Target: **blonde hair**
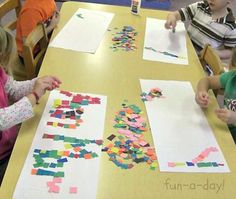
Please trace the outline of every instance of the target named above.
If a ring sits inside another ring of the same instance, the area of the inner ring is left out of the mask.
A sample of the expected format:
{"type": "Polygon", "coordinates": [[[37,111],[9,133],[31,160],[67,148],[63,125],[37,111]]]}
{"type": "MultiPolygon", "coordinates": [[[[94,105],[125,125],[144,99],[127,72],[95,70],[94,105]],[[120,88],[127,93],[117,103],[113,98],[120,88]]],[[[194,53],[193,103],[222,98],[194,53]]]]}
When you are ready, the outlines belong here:
{"type": "Polygon", "coordinates": [[[13,55],[15,51],[16,48],[15,45],[14,37],[6,30],[2,27],[0,25],[0,63],[1,67],[2,67],[7,71],[9,71],[9,66],[14,56],[13,55]]]}

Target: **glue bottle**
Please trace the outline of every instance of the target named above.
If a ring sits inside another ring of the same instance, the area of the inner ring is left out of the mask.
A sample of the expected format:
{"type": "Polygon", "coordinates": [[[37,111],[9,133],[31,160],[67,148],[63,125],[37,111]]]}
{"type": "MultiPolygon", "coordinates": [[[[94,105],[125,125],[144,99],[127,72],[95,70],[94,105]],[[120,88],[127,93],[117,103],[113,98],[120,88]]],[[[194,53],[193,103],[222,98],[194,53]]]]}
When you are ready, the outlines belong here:
{"type": "Polygon", "coordinates": [[[131,13],[137,15],[139,15],[141,3],[141,0],[131,0],[131,13]]]}

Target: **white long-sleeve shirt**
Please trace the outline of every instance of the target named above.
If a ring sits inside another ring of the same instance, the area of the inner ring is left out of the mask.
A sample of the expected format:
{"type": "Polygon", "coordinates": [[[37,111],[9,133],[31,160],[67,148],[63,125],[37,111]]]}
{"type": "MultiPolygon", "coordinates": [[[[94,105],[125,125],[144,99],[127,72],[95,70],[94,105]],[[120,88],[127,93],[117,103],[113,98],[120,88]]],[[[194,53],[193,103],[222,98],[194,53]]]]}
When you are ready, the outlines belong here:
{"type": "Polygon", "coordinates": [[[9,97],[16,102],[9,106],[4,108],[0,108],[0,131],[7,129],[26,120],[30,118],[34,115],[33,112],[32,106],[28,98],[26,97],[25,96],[31,93],[32,90],[36,79],[24,81],[17,81],[13,80],[13,78],[9,76],[7,81],[5,85],[5,90],[9,97]]]}
{"type": "Polygon", "coordinates": [[[36,79],[25,81],[16,81],[11,77],[6,74],[4,70],[0,67],[0,105],[0,161],[6,157],[10,155],[16,139],[18,133],[16,127],[16,125],[30,118],[34,115],[32,106],[29,100],[26,96],[32,91],[36,79]],[[11,99],[16,102],[9,106],[8,107],[9,102],[8,99],[11,99]]]}

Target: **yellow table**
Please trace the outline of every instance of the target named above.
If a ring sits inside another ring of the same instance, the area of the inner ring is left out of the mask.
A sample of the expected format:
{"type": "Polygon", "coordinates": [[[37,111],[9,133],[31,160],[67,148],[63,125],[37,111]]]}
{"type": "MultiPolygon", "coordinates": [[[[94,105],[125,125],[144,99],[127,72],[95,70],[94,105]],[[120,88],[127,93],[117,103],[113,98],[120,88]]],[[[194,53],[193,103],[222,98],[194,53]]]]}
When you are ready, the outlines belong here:
{"type": "MultiPolygon", "coordinates": [[[[120,28],[126,25],[130,25],[134,27],[138,33],[137,42],[138,49],[130,52],[124,52],[122,51],[114,52],[110,49],[112,36],[111,32],[106,32],[105,36],[95,54],[82,53],[61,49],[49,48],[46,54],[40,73],[40,75],[52,74],[58,76],[62,81],[61,89],[77,92],[100,94],[108,96],[104,136],[105,144],[107,143],[107,139],[111,132],[115,132],[111,121],[117,111],[121,109],[121,105],[124,99],[128,100],[129,104],[137,104],[144,112],[144,116],[147,117],[144,104],[139,97],[141,91],[139,79],[181,80],[190,81],[195,89],[198,80],[204,75],[194,50],[189,39],[187,39],[187,43],[189,59],[189,66],[182,67],[178,65],[142,60],[142,51],[144,39],[146,17],[152,17],[162,19],[166,18],[167,12],[157,10],[141,9],[140,16],[131,15],[129,7],[125,7],[96,4],[90,4],[74,2],[68,2],[63,4],[61,11],[61,20],[52,37],[54,37],[78,8],[95,9],[115,13],[115,15],[110,25],[110,29],[116,27],[120,28]]],[[[209,174],[187,173],[169,173],[159,172],[158,168],[152,172],[146,164],[140,164],[129,170],[122,170],[109,161],[106,153],[102,153],[97,198],[102,199],[144,199],[192,198],[234,198],[236,191],[236,149],[226,125],[219,121],[215,116],[213,111],[217,104],[214,97],[211,105],[205,113],[218,141],[231,170],[230,174],[209,174]]],[[[25,160],[45,105],[47,100],[48,94],[41,99],[40,104],[35,108],[36,116],[23,124],[14,148],[10,161],[0,192],[0,199],[6,199],[11,198],[16,184],[25,160]]],[[[153,145],[151,134],[147,133],[145,138],[153,145]]]]}

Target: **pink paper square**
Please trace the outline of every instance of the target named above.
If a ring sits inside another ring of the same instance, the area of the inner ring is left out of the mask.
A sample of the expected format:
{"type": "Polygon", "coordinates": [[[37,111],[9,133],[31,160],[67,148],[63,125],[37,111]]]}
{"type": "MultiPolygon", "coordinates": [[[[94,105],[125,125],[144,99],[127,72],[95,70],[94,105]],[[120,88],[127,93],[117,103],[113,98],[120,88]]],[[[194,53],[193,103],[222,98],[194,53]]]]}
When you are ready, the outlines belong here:
{"type": "Polygon", "coordinates": [[[58,193],[59,193],[60,189],[60,187],[56,185],[52,185],[49,189],[49,192],[58,193]]]}
{"type": "Polygon", "coordinates": [[[72,193],[77,193],[77,187],[70,187],[70,188],[69,192],[72,193]]]}
{"type": "Polygon", "coordinates": [[[61,183],[62,181],[62,179],[58,177],[54,177],[56,178],[53,178],[53,182],[56,183],[61,183]]]}

